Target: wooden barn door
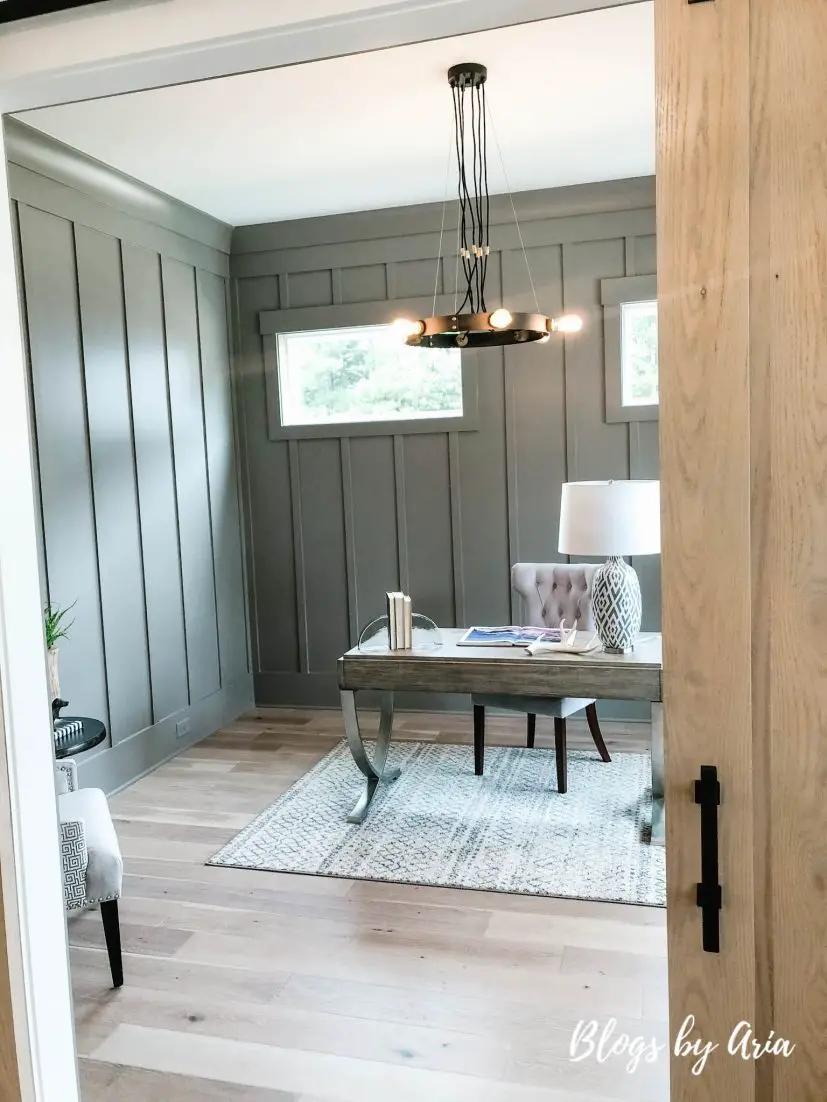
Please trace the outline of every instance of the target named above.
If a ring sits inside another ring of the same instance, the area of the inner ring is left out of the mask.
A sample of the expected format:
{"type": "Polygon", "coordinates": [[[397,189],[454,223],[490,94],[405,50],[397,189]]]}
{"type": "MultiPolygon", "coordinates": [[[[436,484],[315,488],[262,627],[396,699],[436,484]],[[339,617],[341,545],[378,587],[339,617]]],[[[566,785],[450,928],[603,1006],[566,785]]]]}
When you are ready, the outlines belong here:
{"type": "Polygon", "coordinates": [[[658,98],[658,261],[660,336],[667,829],[671,1033],[673,1041],[688,1015],[695,1016],[692,1038],[718,1044],[698,1076],[691,1057],[672,1054],[672,1102],[803,1102],[827,1097],[827,436],[827,2],[818,0],[655,0],[658,98]],[[717,807],[721,952],[704,952],[695,886],[701,878],[701,810],[693,800],[702,765],[716,767],[722,795],[717,807]],[[745,1060],[743,1046],[728,1052],[730,1037],[740,1022],[748,1023],[758,1043],[785,1038],[795,1049],[745,1060]]]}

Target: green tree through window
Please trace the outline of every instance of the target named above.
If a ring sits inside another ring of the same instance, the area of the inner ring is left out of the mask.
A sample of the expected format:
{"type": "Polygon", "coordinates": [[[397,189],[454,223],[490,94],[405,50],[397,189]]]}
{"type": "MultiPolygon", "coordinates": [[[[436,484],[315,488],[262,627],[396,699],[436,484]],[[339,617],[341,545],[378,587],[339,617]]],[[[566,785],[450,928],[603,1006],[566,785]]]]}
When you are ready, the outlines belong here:
{"type": "Polygon", "coordinates": [[[622,334],[622,405],[649,405],[658,403],[658,354],[657,331],[657,301],[623,303],[621,316],[622,334]]]}
{"type": "Polygon", "coordinates": [[[292,425],[403,419],[440,416],[457,417],[463,413],[461,355],[459,349],[429,349],[408,347],[388,325],[282,334],[278,337],[279,377],[283,425],[292,425]]]}

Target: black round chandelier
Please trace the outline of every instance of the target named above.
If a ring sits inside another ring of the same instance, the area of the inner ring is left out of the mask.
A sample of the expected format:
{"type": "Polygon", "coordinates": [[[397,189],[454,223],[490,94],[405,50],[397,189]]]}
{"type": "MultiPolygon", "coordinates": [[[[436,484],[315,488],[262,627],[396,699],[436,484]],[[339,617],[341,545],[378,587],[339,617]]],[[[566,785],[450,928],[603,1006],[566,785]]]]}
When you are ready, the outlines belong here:
{"type": "MultiPolygon", "coordinates": [[[[552,319],[541,312],[513,200],[509,195],[535,302],[536,312],[512,312],[500,304],[491,310],[486,299],[486,280],[490,252],[490,204],[488,174],[488,118],[485,89],[488,69],[482,64],[470,62],[453,66],[447,73],[453,97],[454,133],[458,186],[457,273],[454,310],[450,314],[436,315],[436,289],[433,315],[423,319],[398,318],[393,324],[408,345],[431,348],[479,348],[547,341],[552,333],[576,333],[582,328],[582,319],[574,314],[552,319]]],[[[438,282],[445,222],[446,195],[443,214],[435,289],[438,282]]]]}

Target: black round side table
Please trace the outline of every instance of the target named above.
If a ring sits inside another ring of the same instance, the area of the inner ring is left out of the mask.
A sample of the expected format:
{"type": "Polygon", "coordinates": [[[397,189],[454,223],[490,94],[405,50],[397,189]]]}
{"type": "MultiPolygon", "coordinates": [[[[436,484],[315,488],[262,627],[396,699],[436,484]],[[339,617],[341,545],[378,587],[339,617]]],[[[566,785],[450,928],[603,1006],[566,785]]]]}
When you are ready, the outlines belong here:
{"type": "Polygon", "coordinates": [[[71,730],[66,734],[61,734],[61,726],[56,727],[54,733],[55,755],[57,759],[62,759],[85,752],[103,742],[107,734],[105,726],[101,721],[93,718],[61,716],[61,721],[65,724],[82,724],[80,729],[71,730]]]}

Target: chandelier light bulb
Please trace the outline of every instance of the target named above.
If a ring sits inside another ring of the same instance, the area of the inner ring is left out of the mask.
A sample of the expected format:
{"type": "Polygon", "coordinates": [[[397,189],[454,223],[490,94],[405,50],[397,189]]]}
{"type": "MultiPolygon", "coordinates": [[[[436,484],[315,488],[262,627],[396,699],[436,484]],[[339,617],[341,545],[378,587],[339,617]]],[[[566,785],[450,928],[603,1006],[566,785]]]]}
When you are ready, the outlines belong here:
{"type": "Polygon", "coordinates": [[[581,331],[583,327],[583,320],[580,315],[571,314],[551,319],[550,327],[552,332],[556,332],[566,334],[573,334],[581,331]]]}
{"type": "Polygon", "coordinates": [[[503,330],[507,328],[512,323],[513,319],[511,312],[504,308],[499,308],[491,313],[489,317],[489,323],[494,329],[503,330]]]}
{"type": "Polygon", "coordinates": [[[424,329],[424,322],[415,320],[405,317],[398,317],[392,323],[391,327],[395,336],[399,339],[404,341],[410,337],[422,335],[424,329]]]}

